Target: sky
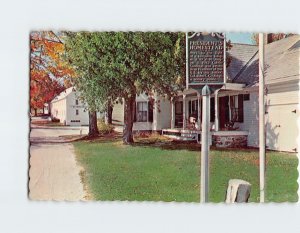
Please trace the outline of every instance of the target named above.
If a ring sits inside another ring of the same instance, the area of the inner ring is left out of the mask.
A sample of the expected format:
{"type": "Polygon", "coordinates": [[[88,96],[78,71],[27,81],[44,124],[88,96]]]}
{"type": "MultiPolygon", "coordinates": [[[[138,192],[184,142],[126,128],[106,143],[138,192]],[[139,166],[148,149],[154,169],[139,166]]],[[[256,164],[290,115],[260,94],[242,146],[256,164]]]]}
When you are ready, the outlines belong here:
{"type": "Polygon", "coordinates": [[[251,38],[252,37],[252,33],[244,33],[228,32],[230,33],[226,33],[226,39],[232,40],[230,41],[233,43],[237,43],[250,44],[254,44],[251,38]]]}

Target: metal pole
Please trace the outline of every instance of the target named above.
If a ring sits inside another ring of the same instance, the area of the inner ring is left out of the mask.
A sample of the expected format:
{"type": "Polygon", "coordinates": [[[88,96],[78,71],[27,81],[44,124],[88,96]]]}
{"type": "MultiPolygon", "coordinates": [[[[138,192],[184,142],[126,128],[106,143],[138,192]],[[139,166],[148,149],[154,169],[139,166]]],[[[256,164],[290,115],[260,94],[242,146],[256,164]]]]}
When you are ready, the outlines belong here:
{"type": "Polygon", "coordinates": [[[259,165],[260,171],[259,169],[260,179],[260,201],[262,204],[265,200],[265,108],[264,87],[264,35],[263,33],[259,33],[259,165]]]}
{"type": "Polygon", "coordinates": [[[219,131],[219,105],[218,94],[220,89],[219,89],[215,91],[215,131],[219,131]]]}
{"type": "Polygon", "coordinates": [[[200,202],[203,203],[208,202],[209,182],[209,136],[210,126],[209,128],[210,122],[210,91],[208,85],[205,85],[202,90],[203,101],[202,106],[202,126],[201,147],[201,174],[200,195],[200,202]]]}

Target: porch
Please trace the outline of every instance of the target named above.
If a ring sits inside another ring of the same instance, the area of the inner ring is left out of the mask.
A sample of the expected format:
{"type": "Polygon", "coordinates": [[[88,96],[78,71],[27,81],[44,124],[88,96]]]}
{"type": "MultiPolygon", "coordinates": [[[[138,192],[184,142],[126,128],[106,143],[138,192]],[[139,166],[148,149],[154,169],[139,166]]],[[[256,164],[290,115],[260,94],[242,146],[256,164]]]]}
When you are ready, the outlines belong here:
{"type": "MultiPolygon", "coordinates": [[[[248,93],[243,88],[243,84],[238,84],[228,83],[221,89],[216,91],[211,95],[210,102],[210,144],[219,147],[243,147],[247,146],[247,141],[248,131],[243,129],[244,117],[244,106],[243,102],[249,98],[248,93]]],[[[201,144],[202,97],[196,90],[188,89],[179,94],[179,95],[171,100],[171,128],[167,129],[162,129],[162,134],[175,140],[188,141],[196,141],[201,144]]]]}
{"type": "MultiPolygon", "coordinates": [[[[246,147],[247,143],[248,131],[245,131],[237,130],[235,131],[211,131],[210,134],[209,140],[209,144],[220,148],[237,148],[246,147]]],[[[201,144],[201,130],[177,129],[163,129],[162,131],[162,135],[164,135],[172,139],[180,141],[193,141],[201,144]]]]}

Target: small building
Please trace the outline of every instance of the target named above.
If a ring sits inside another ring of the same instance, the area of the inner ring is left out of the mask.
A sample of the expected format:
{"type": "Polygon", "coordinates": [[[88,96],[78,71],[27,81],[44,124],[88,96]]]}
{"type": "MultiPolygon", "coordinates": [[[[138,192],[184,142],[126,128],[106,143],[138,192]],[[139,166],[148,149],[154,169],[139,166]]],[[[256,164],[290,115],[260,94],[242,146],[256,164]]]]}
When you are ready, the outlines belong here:
{"type": "Polygon", "coordinates": [[[89,123],[89,117],[88,112],[86,109],[86,105],[80,101],[74,87],[71,87],[62,92],[51,101],[50,105],[51,117],[54,118],[59,119],[60,123],[62,123],[65,125],[75,126],[79,126],[88,125],[89,123]]]}

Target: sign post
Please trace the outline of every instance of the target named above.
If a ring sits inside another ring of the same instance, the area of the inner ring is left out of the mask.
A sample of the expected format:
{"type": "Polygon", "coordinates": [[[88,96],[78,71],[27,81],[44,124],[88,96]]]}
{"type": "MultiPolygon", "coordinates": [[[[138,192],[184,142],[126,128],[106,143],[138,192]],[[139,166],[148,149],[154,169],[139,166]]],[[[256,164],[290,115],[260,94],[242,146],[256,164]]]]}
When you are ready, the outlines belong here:
{"type": "Polygon", "coordinates": [[[226,79],[225,78],[226,61],[225,57],[226,53],[225,42],[225,37],[219,33],[195,33],[190,36],[186,32],[186,87],[195,89],[203,96],[202,113],[201,151],[201,165],[200,202],[203,203],[208,202],[209,184],[209,151],[210,147],[209,143],[210,133],[210,98],[211,92],[220,88],[224,85],[226,79]]]}
{"type": "Polygon", "coordinates": [[[200,202],[203,203],[208,202],[209,184],[209,151],[210,147],[209,143],[210,125],[210,95],[211,93],[208,85],[205,85],[202,90],[203,101],[202,102],[202,126],[201,147],[201,173],[200,194],[200,202]]]}

